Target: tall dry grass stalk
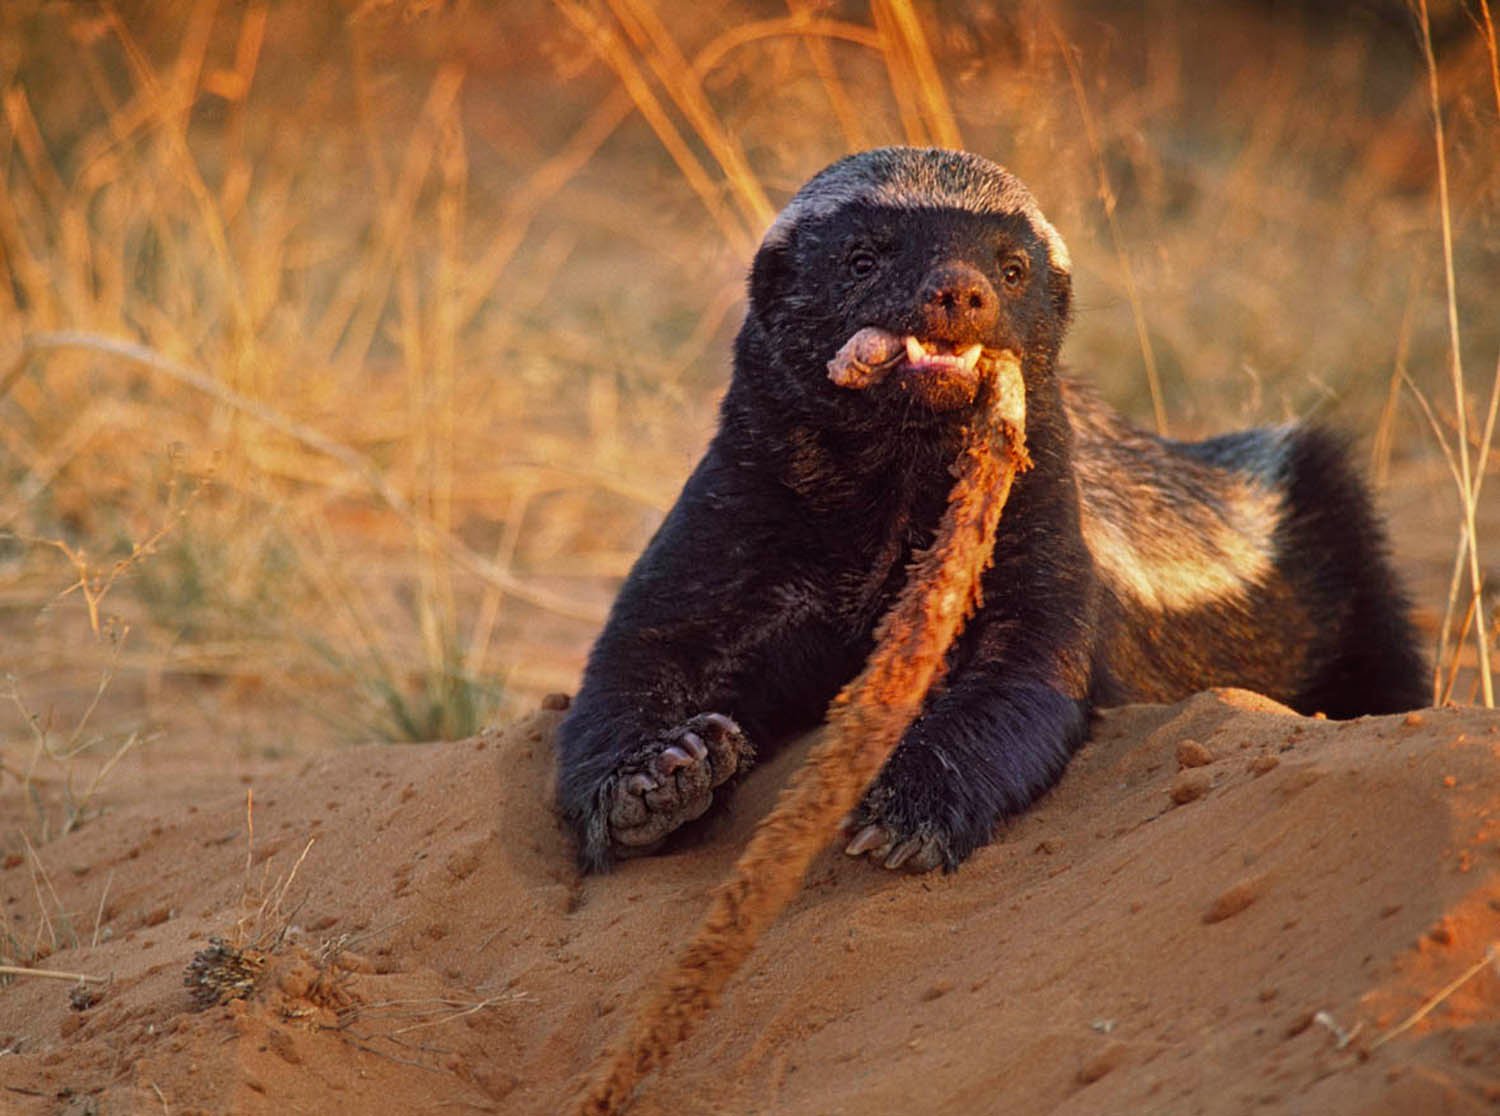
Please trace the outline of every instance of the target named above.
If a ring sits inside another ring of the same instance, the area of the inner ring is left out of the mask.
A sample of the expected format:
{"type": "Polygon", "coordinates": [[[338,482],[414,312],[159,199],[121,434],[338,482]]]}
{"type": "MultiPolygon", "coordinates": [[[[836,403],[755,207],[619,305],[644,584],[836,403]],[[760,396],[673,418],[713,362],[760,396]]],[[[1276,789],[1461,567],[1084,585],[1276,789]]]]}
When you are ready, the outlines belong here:
{"type": "Polygon", "coordinates": [[[1074,48],[1054,23],[1052,30],[1059,52],[1065,63],[1087,139],[1097,170],[1100,200],[1107,220],[1115,253],[1121,268],[1150,393],[1156,432],[1164,437],[1170,434],[1165,403],[1154,351],[1134,270],[1116,214],[1118,199],[1111,184],[1093,114],[1091,110],[1074,48]]]}
{"type": "Polygon", "coordinates": [[[933,57],[922,22],[909,0],[871,0],[872,15],[881,35],[881,46],[897,100],[903,107],[903,118],[913,114],[921,123],[910,122],[908,128],[914,142],[929,142],[939,147],[961,148],[963,143],[958,123],[952,111],[939,68],[933,57]]]}
{"type": "MultiPolygon", "coordinates": [[[[1490,626],[1484,603],[1484,584],[1480,567],[1477,510],[1482,474],[1475,475],[1470,463],[1469,402],[1464,376],[1454,261],[1453,230],[1444,126],[1438,70],[1433,49],[1427,0],[1415,0],[1423,59],[1426,67],[1437,165],[1438,198],[1441,224],[1449,343],[1449,367],[1454,404],[1457,476],[1463,518],[1455,561],[1455,575],[1466,560],[1471,596],[1470,610],[1477,654],[1480,691],[1485,707],[1494,708],[1493,678],[1490,663],[1490,626]]],[[[1500,398],[1499,367],[1479,460],[1487,460],[1493,434],[1494,401],[1500,398]]],[[[1457,592],[1456,580],[1449,596],[1442,637],[1446,641],[1457,592]]],[[[1493,25],[1489,23],[1487,6],[1484,13],[1489,30],[1489,44],[1493,49],[1493,25]]],[[[1443,655],[1440,649],[1438,669],[1441,673],[1443,655]]]]}

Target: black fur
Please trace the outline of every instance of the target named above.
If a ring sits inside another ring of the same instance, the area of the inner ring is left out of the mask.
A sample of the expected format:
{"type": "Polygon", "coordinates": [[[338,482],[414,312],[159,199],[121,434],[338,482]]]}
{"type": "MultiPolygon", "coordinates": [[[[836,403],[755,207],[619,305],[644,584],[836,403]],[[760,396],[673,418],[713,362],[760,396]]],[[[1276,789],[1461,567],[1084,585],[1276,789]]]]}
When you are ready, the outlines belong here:
{"type": "Polygon", "coordinates": [[[1021,353],[1033,469],[1017,480],[1002,520],[996,563],[984,577],[984,605],[950,654],[950,668],[854,818],[918,852],[912,866],[953,868],[992,836],[997,820],[1022,810],[1054,784],[1085,734],[1089,709],[1096,701],[1174,700],[1210,684],[1248,684],[1304,711],[1346,716],[1422,705],[1424,668],[1370,500],[1335,441],[1317,430],[1258,431],[1189,446],[1137,433],[1055,369],[1072,297],[1065,253],[1019,183],[981,159],[889,150],[837,164],[798,195],[820,205],[791,206],[757,256],[718,434],[622,589],[560,734],[559,802],[589,870],[661,844],[627,828],[654,811],[672,827],[700,813],[761,750],[815,724],[871,651],[873,628],[902,585],[913,550],[930,541],[944,507],[965,406],[946,384],[898,375],[863,391],[833,385],[825,366],[851,334],[869,325],[958,348],[974,342],[1021,353]],[[925,205],[921,185],[861,192],[841,179],[864,158],[926,182],[990,175],[986,189],[925,205]],[[1265,568],[1224,524],[1259,522],[1271,514],[1265,568]],[[1156,599],[1129,591],[1131,571],[1188,571],[1156,599]],[[1224,570],[1254,569],[1254,577],[1190,600],[1200,566],[1218,586],[1224,570]],[[1101,529],[1126,540],[1105,555],[1101,529]]]}

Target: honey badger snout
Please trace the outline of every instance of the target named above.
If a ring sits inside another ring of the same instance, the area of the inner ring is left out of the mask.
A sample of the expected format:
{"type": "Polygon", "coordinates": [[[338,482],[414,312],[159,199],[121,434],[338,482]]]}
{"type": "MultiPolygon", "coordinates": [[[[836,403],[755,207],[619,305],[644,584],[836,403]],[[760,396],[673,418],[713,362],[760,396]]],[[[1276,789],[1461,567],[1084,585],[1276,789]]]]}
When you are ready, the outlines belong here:
{"type": "Polygon", "coordinates": [[[980,271],[967,263],[949,260],[938,264],[926,275],[918,295],[923,331],[926,338],[957,343],[970,343],[984,340],[998,321],[999,303],[994,288],[980,271]]]}

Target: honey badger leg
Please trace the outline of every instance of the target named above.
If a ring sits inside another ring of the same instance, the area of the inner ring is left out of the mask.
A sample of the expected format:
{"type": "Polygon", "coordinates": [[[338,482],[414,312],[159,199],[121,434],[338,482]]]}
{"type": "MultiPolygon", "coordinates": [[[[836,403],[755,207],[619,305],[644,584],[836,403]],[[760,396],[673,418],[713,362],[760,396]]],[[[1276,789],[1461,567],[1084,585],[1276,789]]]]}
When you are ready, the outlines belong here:
{"type": "Polygon", "coordinates": [[[989,842],[999,820],[1025,809],[1055,783],[1086,733],[1088,702],[1070,697],[1052,684],[1008,675],[998,664],[986,663],[955,676],[908,732],[849,821],[849,855],[867,855],[889,868],[913,871],[953,870],[977,848],[989,842]]]}
{"type": "Polygon", "coordinates": [[[751,739],[777,740],[779,732],[815,723],[835,686],[853,667],[842,659],[845,643],[832,634],[816,581],[789,571],[788,526],[757,503],[745,480],[712,448],[625,584],[589,659],[581,687],[558,733],[557,799],[562,815],[576,837],[580,863],[586,871],[605,871],[614,860],[656,851],[670,835],[723,801],[735,777],[749,770],[756,755],[751,739]]]}

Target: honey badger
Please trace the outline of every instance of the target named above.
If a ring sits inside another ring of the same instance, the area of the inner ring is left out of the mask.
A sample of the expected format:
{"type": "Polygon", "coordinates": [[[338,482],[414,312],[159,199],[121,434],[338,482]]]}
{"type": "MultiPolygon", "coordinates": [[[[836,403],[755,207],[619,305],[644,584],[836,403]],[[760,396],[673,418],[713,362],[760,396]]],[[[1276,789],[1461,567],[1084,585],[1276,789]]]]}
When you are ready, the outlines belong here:
{"type": "Polygon", "coordinates": [[[866,661],[876,624],[903,585],[912,553],[931,542],[951,483],[950,471],[986,353],[1008,348],[1022,358],[1031,470],[1017,479],[1000,526],[994,564],[983,577],[983,604],[948,654],[948,670],[851,819],[847,852],[912,870],[953,869],[1056,782],[1085,735],[1091,707],[1128,701],[1172,701],[1210,685],[1254,688],[1301,711],[1343,718],[1422,706],[1425,668],[1371,499],[1337,438],[1315,427],[1285,424],[1187,444],[1138,432],[1056,364],[1072,304],[1068,248],[1019,179],[978,155],[933,149],[885,148],[844,158],[808,181],[771,225],[752,264],[748,305],[717,435],[622,588],[559,736],[559,802],[587,870],[657,848],[708,809],[763,750],[819,722],[830,700],[866,661]]]}

